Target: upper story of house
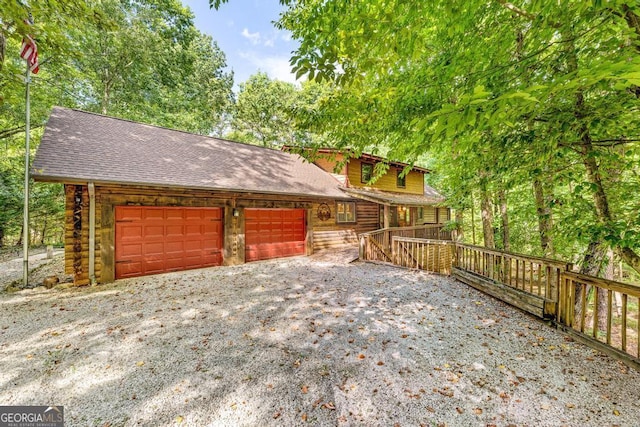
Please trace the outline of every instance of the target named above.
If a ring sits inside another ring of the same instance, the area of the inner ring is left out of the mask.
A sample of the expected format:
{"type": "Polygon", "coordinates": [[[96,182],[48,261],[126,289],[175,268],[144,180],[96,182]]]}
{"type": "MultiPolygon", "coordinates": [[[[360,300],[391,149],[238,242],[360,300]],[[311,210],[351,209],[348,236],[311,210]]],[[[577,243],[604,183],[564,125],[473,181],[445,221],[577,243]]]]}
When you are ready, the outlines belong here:
{"type": "Polygon", "coordinates": [[[389,161],[380,157],[364,153],[356,158],[346,158],[344,154],[336,150],[330,149],[320,149],[314,163],[324,170],[332,174],[344,185],[349,188],[370,188],[390,192],[419,195],[425,195],[425,184],[424,175],[430,171],[424,168],[413,166],[407,173],[403,173],[408,164],[400,162],[389,161]],[[389,167],[383,174],[376,178],[378,170],[382,166],[389,167]]]}

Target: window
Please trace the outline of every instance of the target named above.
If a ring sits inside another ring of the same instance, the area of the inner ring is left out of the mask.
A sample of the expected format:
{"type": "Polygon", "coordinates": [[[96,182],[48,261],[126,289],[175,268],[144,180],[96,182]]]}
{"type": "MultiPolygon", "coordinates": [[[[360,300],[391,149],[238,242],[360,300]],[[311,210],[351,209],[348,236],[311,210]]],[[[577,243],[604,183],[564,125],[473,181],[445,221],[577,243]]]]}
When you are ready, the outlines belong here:
{"type": "Polygon", "coordinates": [[[422,207],[418,207],[417,210],[417,218],[418,220],[422,220],[424,216],[424,208],[422,207]]]}
{"type": "Polygon", "coordinates": [[[403,171],[403,169],[397,169],[397,187],[400,188],[405,188],[406,184],[406,175],[402,176],[401,175],[403,171]]]}
{"type": "Polygon", "coordinates": [[[351,223],[356,222],[355,206],[355,202],[337,202],[337,207],[336,211],[337,213],[336,217],[337,223],[351,223]]]}
{"type": "Polygon", "coordinates": [[[374,165],[369,163],[361,163],[361,182],[363,183],[367,183],[371,180],[373,173],[374,165]]]}

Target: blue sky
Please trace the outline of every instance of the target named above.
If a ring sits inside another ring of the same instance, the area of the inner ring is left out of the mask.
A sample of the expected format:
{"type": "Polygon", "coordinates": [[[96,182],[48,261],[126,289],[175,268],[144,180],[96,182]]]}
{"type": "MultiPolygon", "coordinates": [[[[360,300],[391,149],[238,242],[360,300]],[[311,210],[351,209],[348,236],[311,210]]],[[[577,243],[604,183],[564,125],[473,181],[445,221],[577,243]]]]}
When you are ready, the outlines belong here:
{"type": "Polygon", "coordinates": [[[231,0],[227,3],[222,5],[219,10],[210,9],[208,0],[182,0],[183,4],[191,8],[195,15],[195,25],[201,31],[212,36],[226,55],[228,68],[234,72],[234,81],[236,88],[238,84],[247,80],[249,76],[259,71],[265,72],[272,78],[295,83],[295,77],[290,71],[289,59],[293,50],[297,47],[297,42],[292,40],[288,32],[277,30],[272,22],[277,21],[282,8],[278,0],[231,0]]]}

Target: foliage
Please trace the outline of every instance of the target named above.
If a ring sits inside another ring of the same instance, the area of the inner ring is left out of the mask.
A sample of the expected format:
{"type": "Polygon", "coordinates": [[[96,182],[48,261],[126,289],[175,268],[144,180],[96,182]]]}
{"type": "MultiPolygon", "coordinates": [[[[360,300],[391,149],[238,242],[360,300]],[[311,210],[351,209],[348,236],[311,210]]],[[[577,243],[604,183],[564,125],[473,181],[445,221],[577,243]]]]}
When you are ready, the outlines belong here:
{"type": "MultiPolygon", "coordinates": [[[[223,117],[232,106],[233,75],[224,71],[226,64],[224,54],[210,37],[199,32],[194,25],[192,12],[177,0],[92,0],[29,2],[28,7],[14,0],[0,0],[0,111],[0,141],[4,146],[4,155],[0,160],[0,201],[3,207],[0,219],[7,243],[17,240],[21,230],[23,157],[25,115],[24,82],[25,66],[18,54],[22,37],[26,34],[33,34],[39,49],[40,73],[30,76],[32,148],[37,147],[44,123],[53,105],[61,105],[203,134],[221,133],[223,117]],[[30,11],[35,23],[30,27],[23,22],[30,11]]],[[[61,186],[37,183],[32,188],[31,239],[61,239],[63,199],[61,186]]]]}
{"type": "MultiPolygon", "coordinates": [[[[334,81],[341,89],[325,101],[317,123],[341,143],[362,150],[381,146],[390,148],[387,156],[410,162],[428,153],[440,177],[440,183],[453,207],[464,210],[486,197],[494,207],[497,193],[507,191],[508,211],[520,231],[528,233],[513,250],[529,251],[528,242],[541,240],[543,226],[549,228],[557,255],[574,254],[602,244],[609,247],[636,270],[640,269],[639,201],[630,195],[640,191],[637,167],[640,154],[640,73],[640,1],[572,1],[563,3],[528,1],[407,2],[398,0],[374,0],[366,2],[345,2],[334,0],[282,1],[285,8],[278,25],[291,31],[301,44],[290,60],[297,73],[319,81],[334,81]],[[534,183],[542,193],[542,205],[534,201],[534,183]]],[[[225,0],[211,0],[213,8],[225,0]]]]}

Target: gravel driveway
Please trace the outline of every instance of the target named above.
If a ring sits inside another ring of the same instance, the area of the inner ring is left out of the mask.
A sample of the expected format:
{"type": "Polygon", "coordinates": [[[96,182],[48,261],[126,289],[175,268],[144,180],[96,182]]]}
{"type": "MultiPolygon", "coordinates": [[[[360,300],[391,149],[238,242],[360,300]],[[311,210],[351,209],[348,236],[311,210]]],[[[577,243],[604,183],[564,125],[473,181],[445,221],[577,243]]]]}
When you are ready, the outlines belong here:
{"type": "Polygon", "coordinates": [[[0,297],[0,405],[64,405],[67,425],[117,426],[122,425],[243,425],[490,426],[636,426],[640,424],[639,373],[574,341],[531,317],[448,278],[373,264],[349,263],[351,251],[123,280],[111,285],[73,290],[29,290],[0,297]]]}

